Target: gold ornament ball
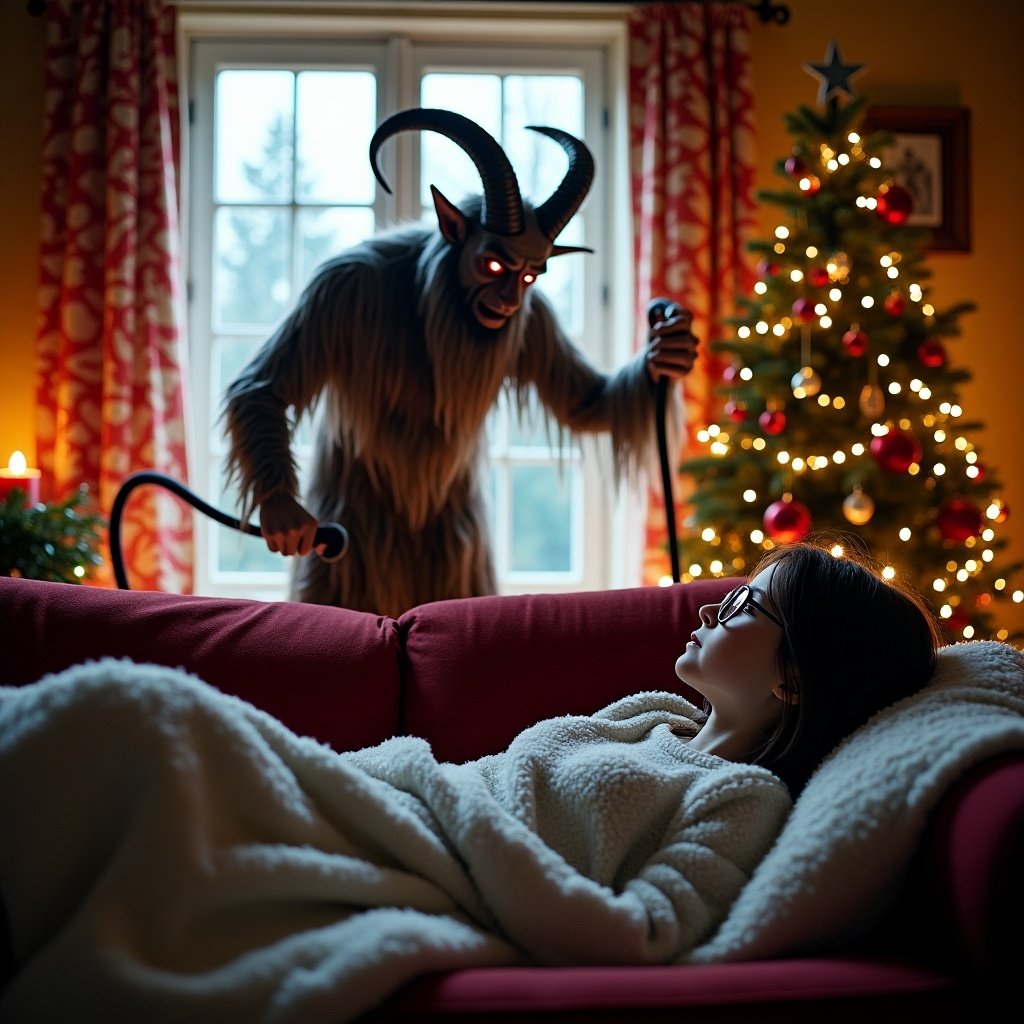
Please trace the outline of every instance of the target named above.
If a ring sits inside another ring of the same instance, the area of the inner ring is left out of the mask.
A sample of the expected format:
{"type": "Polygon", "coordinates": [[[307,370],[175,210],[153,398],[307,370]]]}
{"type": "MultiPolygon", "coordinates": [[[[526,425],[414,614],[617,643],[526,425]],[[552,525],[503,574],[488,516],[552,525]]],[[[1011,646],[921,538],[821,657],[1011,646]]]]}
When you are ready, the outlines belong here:
{"type": "Polygon", "coordinates": [[[863,525],[870,521],[874,513],[875,507],[873,500],[858,487],[843,501],[843,513],[846,519],[853,525],[863,525]]]}
{"type": "Polygon", "coordinates": [[[884,394],[880,388],[870,385],[865,385],[861,392],[859,400],[859,408],[863,415],[870,418],[875,418],[881,415],[885,407],[884,394]]]}
{"type": "Polygon", "coordinates": [[[809,366],[804,366],[791,378],[791,388],[796,398],[812,397],[820,392],[822,384],[820,376],[809,366]]]}

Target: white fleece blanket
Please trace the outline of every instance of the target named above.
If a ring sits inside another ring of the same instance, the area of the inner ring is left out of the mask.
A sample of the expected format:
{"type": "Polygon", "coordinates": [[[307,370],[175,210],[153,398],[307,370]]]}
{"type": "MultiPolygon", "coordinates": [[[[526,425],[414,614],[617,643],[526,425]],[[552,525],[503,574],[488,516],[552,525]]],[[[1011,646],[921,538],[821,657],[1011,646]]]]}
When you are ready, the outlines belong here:
{"type": "Polygon", "coordinates": [[[768,771],[693,752],[674,730],[693,733],[696,709],[671,694],[641,693],[590,716],[552,719],[522,732],[505,753],[463,765],[439,764],[424,741],[401,736],[359,753],[339,754],[292,733],[256,709],[176,670],[109,660],[76,667],[21,689],[0,689],[0,888],[20,969],[0,999],[4,1024],[81,1022],[341,1024],[378,1003],[405,981],[424,972],[481,965],[663,963],[679,958],[710,937],[778,833],[791,806],[783,785],[768,771]]]}
{"type": "Polygon", "coordinates": [[[695,962],[754,959],[824,950],[863,935],[890,906],[926,823],[926,816],[950,785],[972,765],[1002,752],[1024,748],[1024,654],[1012,646],[991,640],[950,645],[939,652],[939,667],[930,684],[917,694],[884,710],[836,748],[816,772],[797,801],[785,827],[714,937],[683,959],[695,962]]]}

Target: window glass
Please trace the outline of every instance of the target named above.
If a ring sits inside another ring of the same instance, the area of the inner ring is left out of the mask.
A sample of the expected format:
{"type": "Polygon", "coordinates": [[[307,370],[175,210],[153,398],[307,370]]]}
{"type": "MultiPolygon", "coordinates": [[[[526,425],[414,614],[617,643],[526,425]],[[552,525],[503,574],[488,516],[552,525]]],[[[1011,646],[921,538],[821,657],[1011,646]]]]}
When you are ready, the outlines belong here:
{"type": "Polygon", "coordinates": [[[305,71],[297,75],[296,110],[297,137],[296,196],[299,202],[345,204],[350,203],[373,204],[375,183],[366,156],[370,139],[375,129],[376,83],[374,76],[367,72],[305,71]]]}
{"type": "Polygon", "coordinates": [[[271,202],[289,202],[292,196],[293,120],[294,73],[284,70],[235,69],[221,71],[217,76],[214,156],[215,172],[215,200],[222,203],[271,202]]]}
{"type": "Polygon", "coordinates": [[[267,327],[277,322],[289,308],[293,300],[290,216],[285,208],[222,206],[216,211],[214,219],[213,302],[213,329],[217,331],[236,329],[242,326],[267,327]]]}
{"type": "Polygon", "coordinates": [[[510,490],[512,498],[511,534],[512,538],[511,567],[512,572],[567,573],[573,568],[571,560],[571,488],[565,479],[560,480],[558,470],[552,465],[513,465],[510,470],[510,490]]]}

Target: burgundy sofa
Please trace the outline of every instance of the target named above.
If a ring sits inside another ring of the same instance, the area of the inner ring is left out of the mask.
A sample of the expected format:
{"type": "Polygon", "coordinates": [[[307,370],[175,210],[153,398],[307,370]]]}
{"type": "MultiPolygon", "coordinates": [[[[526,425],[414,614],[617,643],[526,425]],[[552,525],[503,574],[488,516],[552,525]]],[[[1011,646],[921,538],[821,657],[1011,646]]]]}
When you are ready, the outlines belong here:
{"type": "MultiPolygon", "coordinates": [[[[699,605],[719,599],[735,580],[572,594],[475,598],[422,605],[396,619],[332,608],[101,589],[0,577],[0,684],[21,685],[90,657],[121,656],[186,668],[220,689],[241,696],[278,717],[294,730],[343,749],[371,745],[400,732],[425,736],[440,759],[460,761],[503,749],[516,733],[542,717],[592,711],[629,692],[659,688],[687,693],[673,673],[674,660],[696,624],[699,605]]],[[[365,1019],[374,1022],[654,1021],[705,1022],[960,1020],[1009,994],[1024,943],[1024,751],[983,761],[958,779],[932,814],[901,893],[893,894],[881,924],[854,948],[783,959],[699,966],[469,969],[424,977],[406,986],[365,1019]]],[[[7,977],[18,968],[3,926],[0,970],[7,977]]]]}

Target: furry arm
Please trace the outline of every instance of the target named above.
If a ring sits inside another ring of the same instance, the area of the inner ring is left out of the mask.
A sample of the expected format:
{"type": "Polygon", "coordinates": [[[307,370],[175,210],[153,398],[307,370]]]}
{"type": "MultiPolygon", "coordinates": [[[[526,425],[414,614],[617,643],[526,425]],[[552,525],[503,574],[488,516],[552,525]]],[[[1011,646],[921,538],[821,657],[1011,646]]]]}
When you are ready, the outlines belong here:
{"type": "MultiPolygon", "coordinates": [[[[617,371],[607,376],[590,365],[561,329],[550,306],[541,294],[535,292],[531,297],[531,312],[517,373],[517,382],[521,392],[526,384],[533,384],[542,403],[561,425],[575,433],[609,432],[617,475],[638,469],[653,454],[656,435],[656,390],[647,370],[645,352],[641,352],[617,371]]],[[[682,415],[679,386],[670,389],[671,400],[666,411],[670,438],[674,444],[679,434],[682,415]]]]}

